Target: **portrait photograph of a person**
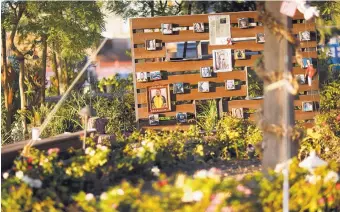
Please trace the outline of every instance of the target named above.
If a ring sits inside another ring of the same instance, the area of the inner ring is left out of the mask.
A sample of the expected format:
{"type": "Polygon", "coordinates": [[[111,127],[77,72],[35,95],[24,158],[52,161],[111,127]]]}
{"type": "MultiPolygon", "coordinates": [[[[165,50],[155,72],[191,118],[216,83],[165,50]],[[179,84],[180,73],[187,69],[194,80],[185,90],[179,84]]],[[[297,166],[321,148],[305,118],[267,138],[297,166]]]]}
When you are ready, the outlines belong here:
{"type": "Polygon", "coordinates": [[[265,43],[265,34],[263,33],[257,33],[256,36],[256,42],[259,43],[265,43]]]}
{"type": "Polygon", "coordinates": [[[295,75],[295,78],[299,84],[306,84],[306,78],[304,74],[297,74],[299,75],[295,75]]]}
{"type": "Polygon", "coordinates": [[[238,20],[238,24],[239,28],[248,28],[249,26],[249,22],[248,18],[239,18],[238,20]]]}
{"type": "Polygon", "coordinates": [[[300,41],[307,41],[311,40],[310,35],[310,31],[302,31],[304,32],[299,32],[300,41]]]}
{"type": "Polygon", "coordinates": [[[159,115],[157,114],[152,114],[150,115],[149,116],[149,124],[152,125],[159,125],[159,115]]]}
{"type": "Polygon", "coordinates": [[[161,24],[161,26],[162,34],[166,35],[173,34],[173,28],[172,24],[161,24]]]}
{"type": "Polygon", "coordinates": [[[235,80],[226,80],[226,89],[229,90],[234,90],[235,88],[235,80]]]}
{"type": "Polygon", "coordinates": [[[211,67],[202,67],[200,68],[201,72],[200,70],[201,73],[201,77],[204,78],[212,77],[212,72],[211,67]]]}
{"type": "Polygon", "coordinates": [[[177,123],[186,123],[187,121],[187,113],[181,112],[180,112],[176,114],[176,117],[177,123]]]}
{"type": "Polygon", "coordinates": [[[312,82],[313,78],[314,77],[316,73],[316,69],[313,66],[312,59],[310,58],[303,58],[308,60],[303,60],[304,62],[303,61],[303,66],[306,67],[305,72],[305,78],[307,78],[308,84],[310,86],[312,86],[312,82]]]}
{"type": "Polygon", "coordinates": [[[180,94],[184,93],[184,84],[181,82],[177,83],[174,83],[173,86],[173,93],[176,94],[180,94]]]}
{"type": "Polygon", "coordinates": [[[240,118],[244,118],[243,109],[244,108],[232,108],[232,117],[240,118]]]}
{"type": "Polygon", "coordinates": [[[151,72],[150,73],[150,80],[153,81],[162,80],[162,78],[161,71],[153,71],[151,72]]]}
{"type": "Polygon", "coordinates": [[[304,112],[309,112],[313,111],[313,102],[309,101],[307,102],[303,102],[302,104],[302,108],[304,112]]]}
{"type": "Polygon", "coordinates": [[[209,92],[209,82],[203,81],[205,82],[200,81],[202,82],[198,82],[198,92],[209,92]]]}
{"type": "Polygon", "coordinates": [[[145,42],[146,50],[151,51],[158,49],[156,47],[156,40],[154,39],[152,40],[146,40],[145,42]]]}
{"type": "Polygon", "coordinates": [[[156,86],[148,87],[148,103],[149,111],[152,112],[160,112],[169,111],[171,110],[171,106],[169,90],[169,86],[167,85],[158,85],[156,86]]]}
{"type": "Polygon", "coordinates": [[[227,72],[232,71],[232,62],[231,53],[231,49],[223,49],[219,50],[214,50],[212,51],[213,57],[213,69],[215,73],[218,72],[227,72]]]}
{"type": "Polygon", "coordinates": [[[147,76],[147,72],[138,72],[137,74],[136,72],[137,78],[137,82],[147,82],[148,80],[147,76]]]}
{"type": "Polygon", "coordinates": [[[201,33],[205,31],[204,27],[204,23],[194,23],[193,26],[193,31],[196,33],[201,33]]]}
{"type": "Polygon", "coordinates": [[[234,51],[234,59],[237,60],[242,59],[246,59],[245,50],[238,50],[240,49],[234,51]]]}
{"type": "Polygon", "coordinates": [[[302,58],[302,68],[308,68],[312,63],[312,58],[302,58]]]}

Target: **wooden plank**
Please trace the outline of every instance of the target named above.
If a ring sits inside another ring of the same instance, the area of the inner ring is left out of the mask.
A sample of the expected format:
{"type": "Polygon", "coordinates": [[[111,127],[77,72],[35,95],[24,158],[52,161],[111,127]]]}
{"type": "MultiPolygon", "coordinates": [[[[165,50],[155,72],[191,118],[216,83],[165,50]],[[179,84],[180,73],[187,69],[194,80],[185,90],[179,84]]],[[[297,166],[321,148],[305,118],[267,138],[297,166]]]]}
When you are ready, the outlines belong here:
{"type": "Polygon", "coordinates": [[[198,84],[198,81],[220,82],[225,82],[225,80],[230,79],[237,79],[242,81],[246,81],[246,72],[244,71],[234,71],[230,72],[226,72],[216,73],[215,77],[206,78],[202,78],[199,74],[193,74],[177,75],[173,75],[166,77],[169,79],[152,82],[137,82],[136,87],[137,85],[137,89],[146,88],[153,85],[165,85],[180,82],[191,84],[198,84]]]}
{"type": "Polygon", "coordinates": [[[160,130],[164,131],[177,130],[189,130],[189,129],[191,125],[168,125],[163,126],[159,125],[160,126],[142,126],[141,128],[144,130],[150,129],[151,130],[160,130]]]}
{"type": "Polygon", "coordinates": [[[306,91],[319,90],[319,81],[318,79],[314,79],[312,82],[312,86],[307,85],[309,84],[299,85],[299,92],[306,91]]]}
{"type": "MultiPolygon", "coordinates": [[[[319,112],[304,112],[300,110],[296,110],[294,111],[295,115],[295,120],[313,120],[314,118],[318,113],[319,112]]],[[[249,114],[249,120],[254,121],[255,121],[255,114],[249,114]]]]}
{"type": "MultiPolygon", "coordinates": [[[[172,116],[176,116],[176,113],[181,112],[194,113],[195,111],[195,105],[193,104],[183,104],[185,105],[180,105],[172,106],[172,110],[174,110],[170,112],[160,113],[158,114],[162,114],[166,116],[167,117],[172,116]]],[[[144,108],[138,108],[139,112],[139,117],[140,119],[147,118],[149,114],[151,114],[153,113],[149,113],[148,108],[146,107],[142,107],[144,108]]]]}
{"type": "Polygon", "coordinates": [[[314,95],[301,95],[299,96],[299,100],[306,101],[320,101],[320,95],[318,94],[314,95]]]}

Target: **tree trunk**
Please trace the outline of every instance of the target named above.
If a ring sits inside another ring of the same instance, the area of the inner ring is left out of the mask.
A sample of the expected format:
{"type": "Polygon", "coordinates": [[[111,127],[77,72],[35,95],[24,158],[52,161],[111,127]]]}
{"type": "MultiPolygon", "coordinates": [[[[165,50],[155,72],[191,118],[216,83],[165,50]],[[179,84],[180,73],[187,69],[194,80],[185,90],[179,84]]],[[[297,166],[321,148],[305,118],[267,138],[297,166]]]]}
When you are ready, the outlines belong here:
{"type": "Polygon", "coordinates": [[[60,95],[60,77],[58,71],[57,57],[55,52],[53,52],[52,55],[52,69],[55,75],[55,78],[57,82],[56,87],[57,85],[57,94],[60,95]]]}
{"type": "MultiPolygon", "coordinates": [[[[19,84],[20,98],[21,110],[23,113],[26,109],[26,99],[24,86],[25,68],[25,61],[24,56],[20,55],[18,56],[17,54],[17,57],[19,61],[20,65],[19,78],[19,84]]],[[[24,116],[22,119],[23,132],[25,136],[26,132],[27,134],[27,126],[26,119],[24,116]]]]}
{"type": "Polygon", "coordinates": [[[46,73],[47,55],[47,35],[43,35],[42,38],[42,44],[43,48],[42,57],[42,69],[40,78],[41,82],[41,87],[40,100],[40,104],[44,104],[45,100],[45,89],[46,83],[45,85],[46,77],[46,73]]]}

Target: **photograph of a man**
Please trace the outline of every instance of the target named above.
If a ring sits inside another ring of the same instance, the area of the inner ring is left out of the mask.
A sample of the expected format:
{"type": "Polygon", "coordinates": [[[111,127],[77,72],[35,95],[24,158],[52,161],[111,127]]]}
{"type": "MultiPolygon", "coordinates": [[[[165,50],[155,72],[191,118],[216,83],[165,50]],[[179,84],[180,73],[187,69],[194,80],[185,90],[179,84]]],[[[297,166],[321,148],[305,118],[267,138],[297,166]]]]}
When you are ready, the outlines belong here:
{"type": "Polygon", "coordinates": [[[168,85],[159,85],[157,86],[150,87],[148,88],[149,96],[149,106],[150,112],[158,112],[169,111],[171,110],[170,106],[170,102],[169,93],[168,94],[169,89],[168,85]]]}
{"type": "Polygon", "coordinates": [[[137,75],[137,82],[147,82],[148,81],[147,76],[147,72],[138,72],[137,75]]]}
{"type": "Polygon", "coordinates": [[[204,78],[212,77],[212,74],[211,67],[201,67],[201,77],[204,78]]]}
{"type": "Polygon", "coordinates": [[[248,18],[239,18],[238,20],[238,24],[239,28],[248,28],[248,18]]]}
{"type": "Polygon", "coordinates": [[[176,114],[176,119],[178,123],[186,123],[187,121],[187,113],[180,112],[176,114]]]}

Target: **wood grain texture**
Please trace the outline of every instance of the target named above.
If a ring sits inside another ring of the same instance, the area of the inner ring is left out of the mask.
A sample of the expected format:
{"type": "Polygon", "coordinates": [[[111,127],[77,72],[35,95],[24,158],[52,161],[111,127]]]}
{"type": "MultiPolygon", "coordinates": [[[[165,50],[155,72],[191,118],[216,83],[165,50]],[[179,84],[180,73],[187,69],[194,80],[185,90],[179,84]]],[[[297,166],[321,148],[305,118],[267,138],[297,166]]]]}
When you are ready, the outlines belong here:
{"type": "Polygon", "coordinates": [[[166,125],[152,126],[142,125],[141,128],[143,130],[151,129],[153,130],[157,130],[168,131],[173,130],[171,131],[176,130],[189,130],[190,126],[191,125],[166,125]]]}
{"type": "MultiPolygon", "coordinates": [[[[195,105],[193,104],[183,104],[185,105],[180,105],[172,106],[172,110],[171,112],[167,112],[161,113],[159,114],[162,114],[167,117],[170,116],[176,116],[176,113],[179,112],[195,113],[195,105]]],[[[144,108],[138,108],[139,112],[139,117],[140,119],[147,118],[149,114],[153,114],[149,112],[147,107],[142,107],[144,108]]]]}
{"type": "MultiPolygon", "coordinates": [[[[295,115],[295,119],[296,121],[299,120],[313,120],[316,115],[320,113],[316,112],[304,112],[300,110],[296,110],[294,111],[295,115]]],[[[249,120],[254,121],[255,121],[255,114],[249,114],[249,120]]]]}
{"type": "Polygon", "coordinates": [[[307,85],[309,84],[299,85],[299,92],[306,91],[320,90],[319,89],[319,81],[318,79],[314,79],[312,82],[312,86],[307,85]]]}

